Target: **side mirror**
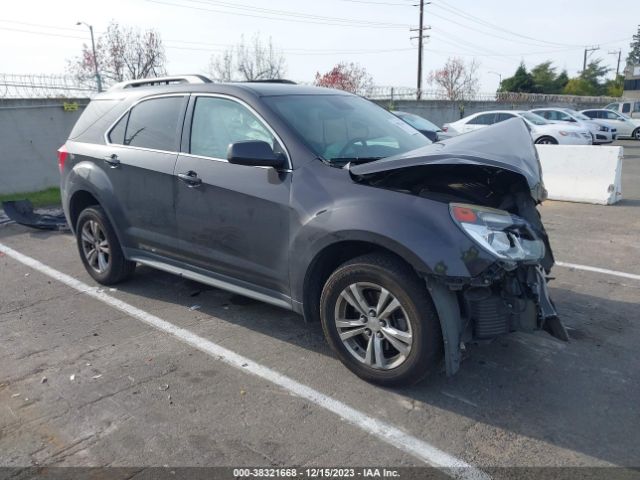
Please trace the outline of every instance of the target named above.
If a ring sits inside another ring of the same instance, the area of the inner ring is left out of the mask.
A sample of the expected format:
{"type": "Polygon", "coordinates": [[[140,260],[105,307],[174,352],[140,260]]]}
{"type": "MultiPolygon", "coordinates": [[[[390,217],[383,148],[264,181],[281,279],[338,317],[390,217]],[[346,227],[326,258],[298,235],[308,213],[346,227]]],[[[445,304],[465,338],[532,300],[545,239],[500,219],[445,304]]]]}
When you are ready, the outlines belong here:
{"type": "Polygon", "coordinates": [[[277,168],[285,166],[285,157],[281,154],[276,154],[269,143],[262,141],[250,140],[237,142],[229,145],[227,152],[227,159],[229,163],[248,166],[263,166],[277,168]]]}

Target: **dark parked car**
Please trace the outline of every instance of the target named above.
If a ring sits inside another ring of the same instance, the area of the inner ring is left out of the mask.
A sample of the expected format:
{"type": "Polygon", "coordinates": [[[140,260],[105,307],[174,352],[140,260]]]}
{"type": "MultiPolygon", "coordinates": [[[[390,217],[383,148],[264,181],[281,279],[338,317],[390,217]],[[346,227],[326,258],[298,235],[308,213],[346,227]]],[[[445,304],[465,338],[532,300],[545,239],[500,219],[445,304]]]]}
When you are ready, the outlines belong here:
{"type": "Polygon", "coordinates": [[[392,113],[419,131],[433,142],[444,140],[452,137],[446,134],[442,129],[428,120],[418,115],[406,112],[398,111],[392,111],[392,113]]]}
{"type": "Polygon", "coordinates": [[[59,153],[64,211],[77,239],[80,256],[89,274],[101,284],[113,284],[129,277],[140,263],[298,312],[309,321],[321,321],[327,339],[344,364],[363,379],[387,385],[418,381],[444,357],[447,374],[458,371],[462,345],[473,338],[488,339],[511,331],[544,329],[561,338],[567,337],[547,293],[546,276],[554,261],[536,206],[545,196],[539,162],[526,125],[519,119],[435,144],[376,104],[342,91],[285,84],[252,83],[214,84],[201,76],[124,83],[92,99],[59,153]]]}

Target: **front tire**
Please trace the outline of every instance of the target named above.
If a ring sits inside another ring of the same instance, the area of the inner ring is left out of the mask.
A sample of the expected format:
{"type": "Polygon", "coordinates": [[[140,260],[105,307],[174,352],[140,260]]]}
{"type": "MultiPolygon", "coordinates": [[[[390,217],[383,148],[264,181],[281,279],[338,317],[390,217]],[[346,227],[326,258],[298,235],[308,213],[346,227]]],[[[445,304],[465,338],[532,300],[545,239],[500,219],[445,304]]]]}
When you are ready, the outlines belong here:
{"type": "Polygon", "coordinates": [[[417,383],[435,368],[442,355],[442,337],[439,320],[425,285],[410,267],[391,255],[379,254],[368,254],[347,262],[339,267],[328,279],[323,289],[320,302],[323,331],[330,345],[347,368],[364,380],[384,386],[395,386],[417,383]]]}
{"type": "Polygon", "coordinates": [[[81,259],[88,273],[98,282],[104,285],[110,285],[118,283],[130,277],[135,269],[137,263],[126,260],[114,230],[103,209],[96,205],[85,209],[80,213],[76,226],[76,240],[81,259]]]}
{"type": "Polygon", "coordinates": [[[634,138],[636,140],[640,141],[640,128],[636,128],[632,134],[632,138],[634,138]]]}
{"type": "Polygon", "coordinates": [[[536,140],[535,144],[550,145],[557,145],[558,143],[553,137],[545,136],[536,140]]]}

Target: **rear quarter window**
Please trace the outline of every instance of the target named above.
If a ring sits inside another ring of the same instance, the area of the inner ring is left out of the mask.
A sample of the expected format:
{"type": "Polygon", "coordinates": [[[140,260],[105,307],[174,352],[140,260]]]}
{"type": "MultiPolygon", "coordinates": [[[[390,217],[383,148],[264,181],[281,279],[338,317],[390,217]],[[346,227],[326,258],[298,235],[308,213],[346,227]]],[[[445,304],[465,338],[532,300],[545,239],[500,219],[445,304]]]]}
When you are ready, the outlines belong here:
{"type": "MultiPolygon", "coordinates": [[[[90,130],[92,126],[96,125],[118,106],[122,101],[118,99],[109,99],[105,100],[94,100],[89,103],[74,126],[69,136],[70,139],[74,140],[82,136],[90,130]]],[[[101,134],[96,137],[100,138],[101,134]]]]}

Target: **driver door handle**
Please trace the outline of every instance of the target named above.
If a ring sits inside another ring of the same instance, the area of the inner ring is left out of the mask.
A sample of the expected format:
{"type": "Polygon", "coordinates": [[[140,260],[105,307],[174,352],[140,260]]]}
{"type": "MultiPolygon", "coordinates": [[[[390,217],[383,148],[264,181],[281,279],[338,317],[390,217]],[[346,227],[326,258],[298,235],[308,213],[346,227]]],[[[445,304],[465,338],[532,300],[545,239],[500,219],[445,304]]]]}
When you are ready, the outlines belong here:
{"type": "Polygon", "coordinates": [[[178,178],[188,184],[189,187],[194,187],[198,186],[202,184],[202,179],[198,177],[196,172],[192,171],[190,171],[183,173],[178,173],[178,178]]]}

